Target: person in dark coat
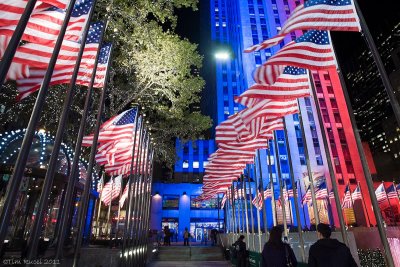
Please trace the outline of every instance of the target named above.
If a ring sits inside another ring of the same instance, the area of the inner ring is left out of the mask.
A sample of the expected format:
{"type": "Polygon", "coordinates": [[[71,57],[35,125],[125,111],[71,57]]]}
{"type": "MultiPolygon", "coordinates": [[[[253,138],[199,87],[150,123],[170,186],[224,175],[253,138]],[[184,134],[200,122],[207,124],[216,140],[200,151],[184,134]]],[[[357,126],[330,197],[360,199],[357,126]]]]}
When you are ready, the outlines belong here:
{"type": "Polygon", "coordinates": [[[234,246],[236,246],[240,249],[237,250],[237,267],[246,267],[246,260],[247,256],[246,247],[246,243],[244,242],[245,236],[243,235],[241,235],[238,240],[234,243],[234,246]]]}
{"type": "Polygon", "coordinates": [[[269,239],[267,243],[265,243],[262,253],[262,267],[284,267],[288,266],[297,267],[297,260],[292,249],[289,244],[284,243],[282,240],[282,228],[278,226],[274,226],[271,230],[269,239]]]}
{"type": "Polygon", "coordinates": [[[331,229],[329,225],[321,223],[317,225],[317,233],[319,240],[310,247],[309,253],[308,266],[311,267],[338,267],[336,266],[345,267],[358,267],[354,259],[351,254],[350,249],[344,244],[335,239],[330,239],[331,233],[331,229]]]}

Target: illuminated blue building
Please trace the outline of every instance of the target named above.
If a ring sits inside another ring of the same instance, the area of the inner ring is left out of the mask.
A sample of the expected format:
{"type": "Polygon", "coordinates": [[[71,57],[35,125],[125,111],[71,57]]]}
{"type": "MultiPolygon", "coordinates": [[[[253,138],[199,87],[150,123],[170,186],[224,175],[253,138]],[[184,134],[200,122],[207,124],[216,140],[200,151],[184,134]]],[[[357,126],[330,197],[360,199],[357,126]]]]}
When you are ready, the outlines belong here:
{"type": "MultiPolygon", "coordinates": [[[[207,17],[209,24],[201,23],[209,26],[212,46],[213,52],[226,48],[230,53],[230,58],[212,58],[212,68],[214,79],[208,82],[203,95],[203,111],[214,119],[214,127],[245,107],[234,102],[234,98],[242,93],[253,84],[252,72],[286,43],[296,38],[296,34],[288,35],[285,40],[278,46],[249,54],[243,53],[244,49],[271,37],[278,33],[288,16],[302,1],[294,0],[211,0],[201,4],[201,9],[208,8],[207,17]]],[[[301,188],[300,198],[304,194],[309,183],[305,177],[307,172],[305,153],[305,142],[307,143],[309,158],[312,172],[323,177],[329,177],[326,161],[325,150],[322,141],[321,128],[317,119],[316,106],[312,98],[299,99],[299,107],[303,115],[304,129],[306,140],[302,138],[298,114],[290,115],[285,117],[286,129],[288,136],[287,144],[283,130],[275,132],[279,155],[274,151],[274,141],[269,141],[271,170],[268,170],[268,150],[260,150],[260,160],[256,159],[257,167],[261,162],[261,172],[257,169],[257,178],[262,174],[264,190],[269,183],[272,176],[275,200],[279,197],[278,171],[275,160],[280,160],[282,182],[290,189],[295,187],[291,183],[287,148],[290,147],[291,159],[293,165],[294,179],[301,188]]],[[[327,133],[335,171],[335,177],[339,185],[339,192],[344,192],[344,186],[348,183],[355,185],[359,181],[364,188],[365,183],[352,129],[338,76],[335,71],[312,72],[313,81],[317,91],[318,104],[323,116],[324,126],[327,133]]],[[[185,162],[189,164],[187,172],[194,171],[190,167],[192,155],[183,153],[180,149],[181,145],[178,141],[177,148],[179,157],[174,174],[186,172],[184,168],[185,162]]],[[[320,201],[321,208],[319,216],[321,221],[338,225],[338,219],[336,214],[329,216],[330,210],[320,201]]],[[[312,207],[304,207],[301,211],[302,226],[311,224],[314,218],[312,207]]],[[[296,225],[293,197],[287,207],[290,224],[296,225]]],[[[272,213],[272,200],[266,200],[268,227],[273,226],[272,213]]],[[[255,188],[254,181],[255,176],[253,164],[249,175],[253,182],[253,196],[255,188]]],[[[282,224],[282,211],[277,207],[278,224],[282,224]]],[[[206,56],[206,62],[211,60],[211,55],[206,56]]],[[[328,188],[331,188],[330,179],[327,179],[328,188]]],[[[366,223],[361,220],[359,224],[366,223]]]]}

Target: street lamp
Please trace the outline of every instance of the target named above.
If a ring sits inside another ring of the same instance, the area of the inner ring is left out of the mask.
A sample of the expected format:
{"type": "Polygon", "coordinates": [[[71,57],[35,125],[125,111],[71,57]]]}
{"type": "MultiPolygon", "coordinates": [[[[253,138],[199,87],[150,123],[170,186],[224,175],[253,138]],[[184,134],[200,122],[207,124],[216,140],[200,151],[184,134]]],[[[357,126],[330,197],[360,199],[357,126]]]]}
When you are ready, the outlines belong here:
{"type": "Polygon", "coordinates": [[[230,53],[227,51],[219,51],[215,53],[215,58],[219,60],[228,60],[230,57],[230,53]]]}

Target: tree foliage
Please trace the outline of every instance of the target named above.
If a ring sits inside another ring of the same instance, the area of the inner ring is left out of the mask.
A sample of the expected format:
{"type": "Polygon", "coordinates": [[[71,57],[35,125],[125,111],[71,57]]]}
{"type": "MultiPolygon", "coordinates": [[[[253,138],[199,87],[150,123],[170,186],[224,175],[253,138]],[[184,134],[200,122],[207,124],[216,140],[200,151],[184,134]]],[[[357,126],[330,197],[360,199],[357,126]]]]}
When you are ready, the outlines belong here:
{"type": "MultiPolygon", "coordinates": [[[[197,9],[197,0],[97,0],[95,16],[97,20],[108,20],[106,35],[106,40],[114,42],[111,78],[107,94],[106,111],[106,117],[110,117],[134,105],[139,105],[146,116],[145,120],[151,130],[152,138],[156,148],[156,155],[158,160],[171,166],[175,162],[174,143],[175,138],[186,140],[198,138],[207,129],[211,126],[211,119],[200,114],[196,109],[200,99],[200,93],[206,82],[197,74],[202,65],[202,59],[197,50],[197,46],[175,34],[174,30],[177,23],[177,18],[174,12],[177,8],[188,8],[197,9]]],[[[15,92],[13,83],[9,83],[1,93],[2,102],[6,111],[0,117],[2,123],[16,123],[26,125],[36,96],[32,96],[20,103],[14,103],[15,92]]],[[[58,119],[62,108],[66,85],[53,87],[50,91],[40,125],[53,132],[56,132],[58,119]]],[[[75,97],[67,133],[67,141],[73,144],[79,126],[77,122],[80,118],[86,90],[80,89],[75,97]]],[[[95,120],[92,112],[87,134],[93,128],[95,120]]],[[[93,109],[97,110],[98,93],[94,93],[93,109]]]]}

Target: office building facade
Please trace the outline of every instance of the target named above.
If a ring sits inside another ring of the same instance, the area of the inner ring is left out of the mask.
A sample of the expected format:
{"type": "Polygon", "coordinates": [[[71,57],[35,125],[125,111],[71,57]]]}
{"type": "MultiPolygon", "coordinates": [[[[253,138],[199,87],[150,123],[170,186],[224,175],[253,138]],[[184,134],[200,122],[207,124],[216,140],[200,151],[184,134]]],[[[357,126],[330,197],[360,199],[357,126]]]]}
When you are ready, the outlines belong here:
{"type": "MultiPolygon", "coordinates": [[[[321,110],[323,118],[323,125],[319,125],[315,104],[312,98],[299,99],[300,108],[304,123],[304,128],[306,140],[302,140],[298,115],[286,116],[285,120],[289,143],[285,143],[284,131],[277,131],[277,139],[279,154],[278,158],[271,143],[270,159],[276,198],[279,190],[277,179],[276,161],[279,157],[282,173],[282,177],[289,188],[294,186],[290,183],[287,149],[289,145],[295,180],[299,180],[304,194],[306,184],[303,178],[307,170],[303,142],[307,143],[312,172],[321,173],[328,178],[329,174],[326,161],[325,149],[322,138],[321,127],[327,134],[335,170],[335,177],[339,185],[339,191],[342,197],[347,183],[353,191],[359,181],[363,192],[367,192],[365,180],[340,82],[337,72],[333,71],[312,72],[313,82],[317,92],[318,106],[321,110]]],[[[211,34],[214,41],[220,43],[226,44],[232,49],[232,57],[225,61],[216,61],[216,88],[215,92],[218,114],[218,123],[245,107],[238,106],[234,101],[234,97],[240,94],[254,83],[252,76],[253,71],[275,53],[286,43],[298,37],[302,32],[297,32],[287,36],[282,44],[260,51],[248,54],[243,53],[244,49],[271,37],[277,34],[290,14],[303,1],[291,0],[210,0],[211,34]]],[[[368,217],[371,223],[375,223],[372,212],[369,198],[365,198],[367,208],[363,209],[361,202],[356,204],[355,211],[359,214],[357,223],[366,225],[368,217]],[[370,215],[366,216],[364,210],[370,215]]],[[[262,150],[261,155],[263,180],[265,186],[269,181],[269,176],[267,164],[267,150],[262,150]]],[[[326,179],[330,189],[330,179],[326,179]]],[[[338,224],[337,217],[334,224],[338,224]]]]}

